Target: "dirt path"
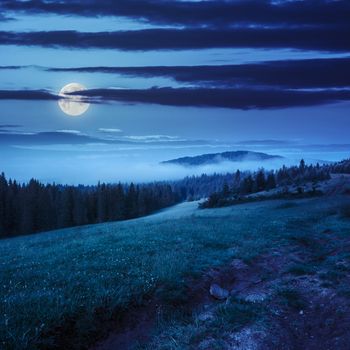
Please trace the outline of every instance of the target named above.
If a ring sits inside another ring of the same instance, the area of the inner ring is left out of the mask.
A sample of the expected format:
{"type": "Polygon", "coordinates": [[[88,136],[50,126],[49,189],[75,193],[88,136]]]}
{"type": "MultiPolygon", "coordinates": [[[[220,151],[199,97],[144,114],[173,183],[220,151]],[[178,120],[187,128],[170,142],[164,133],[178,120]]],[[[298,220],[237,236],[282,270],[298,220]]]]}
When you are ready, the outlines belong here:
{"type": "MultiPolygon", "coordinates": [[[[303,246],[301,252],[300,245],[287,250],[278,249],[267,255],[261,256],[248,265],[236,258],[230,264],[219,269],[210,270],[198,280],[188,281],[186,292],[186,301],[177,306],[190,312],[197,311],[193,322],[200,322],[207,334],[205,338],[185,348],[208,350],[214,349],[218,341],[217,334],[211,333],[212,323],[219,309],[228,302],[215,300],[209,293],[210,285],[215,283],[230,291],[234,299],[257,305],[263,305],[263,322],[253,322],[233,332],[224,328],[220,337],[221,349],[269,349],[348,350],[350,342],[350,310],[349,295],[339,293],[339,283],[327,281],[324,276],[337,270],[337,265],[344,272],[341,276],[342,286],[350,284],[349,261],[345,261],[340,258],[342,251],[334,252],[334,266],[319,267],[319,271],[310,273],[296,270],[313,264],[317,254],[312,247],[303,246]]],[[[119,331],[111,334],[109,338],[96,346],[94,350],[132,349],[135,344],[146,344],[153,340],[151,335],[163,306],[159,300],[152,300],[142,308],[131,312],[126,318],[119,331]]],[[[350,243],[346,241],[340,243],[349,249],[350,243]]],[[[182,340],[174,339],[176,343],[182,340]]]]}

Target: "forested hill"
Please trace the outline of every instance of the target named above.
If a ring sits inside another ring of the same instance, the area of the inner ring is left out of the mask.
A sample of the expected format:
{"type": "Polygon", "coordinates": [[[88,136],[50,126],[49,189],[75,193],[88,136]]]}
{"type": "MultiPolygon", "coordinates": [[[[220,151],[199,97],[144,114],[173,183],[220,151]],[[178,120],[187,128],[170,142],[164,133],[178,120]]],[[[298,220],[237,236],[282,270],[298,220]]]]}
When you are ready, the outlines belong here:
{"type": "Polygon", "coordinates": [[[227,161],[233,162],[252,161],[263,161],[277,159],[283,159],[283,157],[276,155],[270,155],[265,153],[248,151],[235,151],[231,152],[225,152],[221,153],[205,154],[197,156],[191,157],[186,157],[165,161],[161,164],[176,164],[186,166],[197,166],[209,164],[213,164],[222,162],[227,161]]]}
{"type": "Polygon", "coordinates": [[[337,164],[332,166],[324,165],[306,165],[303,159],[298,166],[292,166],[288,167],[284,166],[276,170],[267,171],[263,169],[254,172],[250,171],[240,171],[238,170],[234,173],[207,175],[187,177],[180,181],[174,182],[172,185],[175,191],[183,193],[186,191],[188,199],[200,199],[216,193],[234,193],[238,195],[245,195],[267,190],[273,189],[277,187],[293,185],[300,185],[309,182],[314,182],[323,181],[329,179],[331,172],[340,172],[343,168],[339,168],[337,164]]]}

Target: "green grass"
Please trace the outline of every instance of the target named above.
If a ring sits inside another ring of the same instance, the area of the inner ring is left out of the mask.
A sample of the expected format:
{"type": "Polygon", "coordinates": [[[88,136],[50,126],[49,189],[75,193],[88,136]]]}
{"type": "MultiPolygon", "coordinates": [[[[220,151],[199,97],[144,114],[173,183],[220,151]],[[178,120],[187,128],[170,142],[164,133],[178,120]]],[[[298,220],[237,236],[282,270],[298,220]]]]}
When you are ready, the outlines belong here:
{"type": "MultiPolygon", "coordinates": [[[[186,302],[185,286],[187,277],[200,276],[210,268],[221,265],[236,257],[248,262],[263,253],[281,246],[290,244],[290,237],[296,237],[299,241],[300,226],[288,222],[310,222],[313,226],[316,220],[327,220],[322,213],[335,205],[332,200],[302,199],[297,206],[276,212],[276,201],[268,201],[210,210],[195,210],[197,203],[186,203],[172,210],[147,218],[122,222],[83,227],[0,241],[0,348],[13,350],[45,348],[49,344],[56,344],[63,332],[70,342],[70,349],[78,348],[93,343],[99,337],[106,335],[108,320],[117,320],[130,305],[140,305],[148,298],[155,295],[166,303],[180,305],[186,302]]],[[[342,225],[349,233],[349,222],[345,220],[342,225]]],[[[189,340],[193,330],[187,332],[189,340]]],[[[312,244],[307,239],[303,244],[312,244]]],[[[238,313],[247,311],[236,309],[238,313]]]]}
{"type": "Polygon", "coordinates": [[[294,208],[298,206],[298,203],[293,201],[288,201],[290,202],[287,202],[280,204],[277,206],[276,205],[276,209],[287,209],[294,208]]]}

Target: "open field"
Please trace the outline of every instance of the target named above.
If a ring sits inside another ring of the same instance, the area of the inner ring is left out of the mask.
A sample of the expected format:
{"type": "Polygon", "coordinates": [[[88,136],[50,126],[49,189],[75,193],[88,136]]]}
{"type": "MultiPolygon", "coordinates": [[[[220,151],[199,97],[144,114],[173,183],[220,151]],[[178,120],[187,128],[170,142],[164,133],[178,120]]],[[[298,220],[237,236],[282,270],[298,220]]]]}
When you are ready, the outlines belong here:
{"type": "MultiPolygon", "coordinates": [[[[326,299],[329,292],[344,299],[332,298],[343,306],[339,313],[349,311],[350,223],[348,215],[349,196],[339,195],[294,201],[278,200],[238,205],[221,209],[197,210],[197,202],[182,204],[145,218],[116,223],[87,226],[0,241],[0,290],[1,302],[0,331],[1,347],[5,349],[85,349],[111,334],[108,341],[101,343],[100,348],[111,349],[117,344],[153,349],[215,348],[213,342],[221,349],[235,341],[243,349],[253,327],[265,339],[268,327],[276,322],[270,310],[291,315],[291,321],[300,326],[296,315],[308,309],[308,301],[315,293],[308,296],[305,290],[318,290],[326,299]],[[148,318],[143,330],[133,332],[134,325],[127,327],[134,344],[122,334],[128,310],[134,312],[154,314],[148,318]],[[233,291],[232,296],[224,303],[211,301],[207,287],[215,281],[233,291]],[[247,286],[243,282],[244,275],[249,276],[247,286]],[[317,282],[311,288],[309,277],[317,282]],[[252,285],[259,285],[259,290],[252,291],[252,285]],[[203,310],[210,311],[207,317],[203,315],[203,310]]],[[[272,334],[276,342],[293,338],[291,331],[280,321],[280,335],[272,334]]],[[[342,349],[343,333],[339,332],[338,349],[342,349]]],[[[339,327],[348,326],[338,320],[339,327]]]]}

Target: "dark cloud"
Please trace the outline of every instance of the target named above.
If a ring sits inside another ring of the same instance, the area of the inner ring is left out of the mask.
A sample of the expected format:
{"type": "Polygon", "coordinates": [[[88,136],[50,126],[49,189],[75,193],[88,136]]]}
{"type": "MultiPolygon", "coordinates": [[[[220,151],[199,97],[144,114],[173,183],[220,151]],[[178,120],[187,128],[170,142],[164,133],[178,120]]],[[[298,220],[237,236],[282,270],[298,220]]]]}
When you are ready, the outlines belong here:
{"type": "Polygon", "coordinates": [[[93,67],[71,68],[53,68],[48,71],[65,71],[118,74],[123,75],[149,77],[168,77],[182,83],[191,83],[204,84],[212,86],[228,86],[241,85],[246,86],[269,85],[292,88],[315,88],[338,87],[350,87],[350,58],[338,58],[336,59],[319,59],[276,61],[253,64],[204,66],[159,66],[137,67],[93,67]]]}
{"type": "Polygon", "coordinates": [[[129,31],[105,32],[93,32],[89,33],[73,31],[10,32],[0,31],[0,45],[17,45],[51,47],[64,47],[85,49],[90,48],[132,50],[173,50],[219,48],[237,48],[241,47],[260,48],[288,48],[348,52],[350,48],[350,25],[347,29],[341,28],[334,28],[330,29],[320,28],[272,29],[253,28],[220,30],[214,29],[152,29],[129,31]]]}
{"type": "Polygon", "coordinates": [[[350,13],[350,3],[346,0],[331,1],[325,0],[291,1],[247,0],[225,1],[221,0],[199,1],[147,0],[66,0],[57,1],[31,0],[26,1],[12,0],[3,0],[1,5],[4,10],[19,11],[24,11],[28,13],[51,13],[64,15],[85,16],[95,17],[100,16],[122,16],[157,24],[196,26],[225,26],[240,23],[272,25],[289,25],[312,25],[327,24],[331,25],[348,24],[350,13]]]}
{"type": "MultiPolygon", "coordinates": [[[[209,88],[159,88],[156,87],[148,89],[99,89],[80,91],[71,95],[85,96],[88,102],[97,103],[111,101],[117,101],[129,103],[142,103],[175,106],[214,107],[241,109],[255,109],[284,108],[296,106],[311,106],[350,100],[350,90],[332,90],[312,91],[269,89],[209,88]]],[[[17,91],[6,91],[2,90],[0,93],[0,99],[43,100],[56,100],[60,98],[46,91],[31,91],[27,90],[17,91]]]]}
{"type": "Polygon", "coordinates": [[[0,66],[0,70],[17,70],[25,68],[25,66],[0,66]]]}
{"type": "Polygon", "coordinates": [[[56,96],[45,90],[0,90],[0,100],[58,100],[59,98],[60,97],[56,96]]]}
{"type": "Polygon", "coordinates": [[[79,92],[80,95],[96,99],[138,103],[151,103],[163,105],[180,106],[211,107],[216,107],[246,109],[280,108],[298,106],[307,106],[316,105],[348,100],[350,99],[350,90],[345,90],[335,91],[331,90],[327,91],[304,91],[273,89],[225,89],[187,88],[153,88],[144,90],[130,89],[98,89],[79,92]]]}

